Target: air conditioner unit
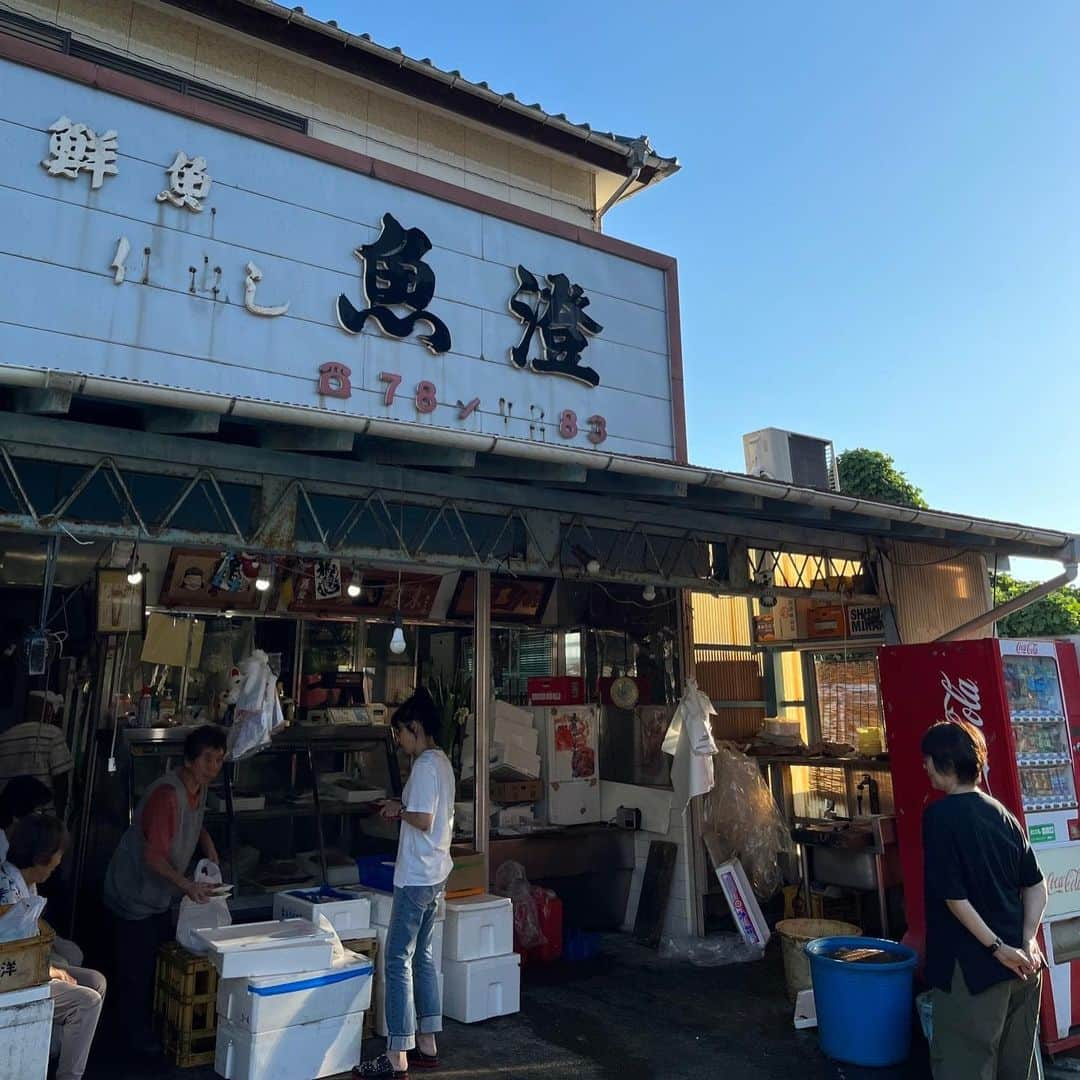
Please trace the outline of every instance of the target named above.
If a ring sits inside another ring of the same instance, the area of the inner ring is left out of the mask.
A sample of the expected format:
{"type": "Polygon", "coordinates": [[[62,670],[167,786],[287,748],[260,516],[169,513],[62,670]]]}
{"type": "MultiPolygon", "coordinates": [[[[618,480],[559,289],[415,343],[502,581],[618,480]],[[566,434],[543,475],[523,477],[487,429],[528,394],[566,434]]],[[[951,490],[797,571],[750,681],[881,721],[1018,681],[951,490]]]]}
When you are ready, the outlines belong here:
{"type": "Polygon", "coordinates": [[[768,428],[744,435],[743,440],[746,470],[749,475],[791,483],[801,486],[823,490],[839,491],[839,482],[834,448],[831,441],[773,428],[768,428]]]}

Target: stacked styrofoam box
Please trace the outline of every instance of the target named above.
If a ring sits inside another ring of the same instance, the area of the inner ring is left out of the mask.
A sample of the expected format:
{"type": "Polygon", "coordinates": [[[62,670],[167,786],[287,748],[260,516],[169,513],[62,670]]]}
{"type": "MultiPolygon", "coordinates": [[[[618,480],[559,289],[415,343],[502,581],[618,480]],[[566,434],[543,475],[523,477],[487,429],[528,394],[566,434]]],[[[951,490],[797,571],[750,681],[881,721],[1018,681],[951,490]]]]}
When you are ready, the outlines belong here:
{"type": "Polygon", "coordinates": [[[53,1013],[53,1002],[50,996],[50,985],[46,984],[0,994],[0,1075],[21,1080],[46,1080],[48,1066],[53,1013]]]}
{"type": "MultiPolygon", "coordinates": [[[[508,771],[517,775],[535,779],[541,776],[541,761],[539,751],[539,733],[534,725],[532,713],[496,699],[493,703],[490,734],[489,757],[492,774],[508,771]]],[[[463,776],[471,775],[475,752],[473,740],[469,735],[462,746],[463,776]]]]}
{"type": "Polygon", "coordinates": [[[343,941],[360,937],[371,927],[371,901],[369,896],[342,889],[326,888],[311,890],[297,890],[275,894],[273,909],[275,919],[301,918],[314,923],[318,915],[325,916],[343,941]]]}
{"type": "Polygon", "coordinates": [[[220,981],[217,1004],[218,1017],[215,1071],[226,1080],[310,1080],[346,1071],[360,1059],[364,1012],[371,1006],[373,968],[368,958],[354,956],[336,966],[331,965],[333,935],[325,931],[326,953],[316,964],[302,963],[299,949],[290,946],[290,930],[303,922],[294,920],[262,925],[253,941],[238,940],[224,943],[235,947],[221,955],[222,969],[231,976],[220,981]],[[277,974],[259,974],[276,970],[277,974]]]}
{"type": "MultiPolygon", "coordinates": [[[[374,989],[375,1033],[382,1037],[387,1037],[385,982],[385,968],[387,939],[394,893],[365,889],[361,891],[370,898],[372,931],[378,940],[374,989]]],[[[444,976],[443,972],[444,930],[447,908],[447,901],[440,901],[433,933],[432,946],[433,959],[438,971],[440,1007],[443,1000],[444,976]]]]}
{"type": "Polygon", "coordinates": [[[445,983],[443,1010],[445,1015],[464,1023],[472,1023],[518,1012],[520,1008],[520,956],[513,951],[513,908],[510,898],[481,895],[447,902],[443,968],[445,983]]]}

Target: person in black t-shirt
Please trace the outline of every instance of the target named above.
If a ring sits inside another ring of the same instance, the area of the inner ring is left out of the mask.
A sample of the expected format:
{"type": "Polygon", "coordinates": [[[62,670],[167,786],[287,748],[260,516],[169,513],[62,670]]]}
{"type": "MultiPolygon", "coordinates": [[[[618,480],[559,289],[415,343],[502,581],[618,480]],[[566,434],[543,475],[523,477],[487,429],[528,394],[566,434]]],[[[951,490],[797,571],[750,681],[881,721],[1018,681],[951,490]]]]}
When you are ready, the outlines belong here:
{"type": "Polygon", "coordinates": [[[949,796],[927,807],[923,816],[926,925],[926,977],[931,986],[933,1011],[932,1068],[935,1080],[1029,1080],[1037,1075],[1035,1057],[1043,957],[1036,937],[1046,904],[1047,888],[1024,829],[1006,808],[976,787],[986,763],[986,746],[980,731],[966,723],[936,723],[922,739],[923,764],[933,787],[949,796]]]}

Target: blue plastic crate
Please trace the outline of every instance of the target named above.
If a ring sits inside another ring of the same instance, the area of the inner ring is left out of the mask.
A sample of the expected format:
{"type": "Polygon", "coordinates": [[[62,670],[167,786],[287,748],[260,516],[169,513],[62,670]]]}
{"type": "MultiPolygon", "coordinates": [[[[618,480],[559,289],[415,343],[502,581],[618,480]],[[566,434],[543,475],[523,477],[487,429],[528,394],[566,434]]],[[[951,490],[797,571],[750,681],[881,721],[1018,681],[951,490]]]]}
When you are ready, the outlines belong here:
{"type": "Polygon", "coordinates": [[[581,962],[595,959],[600,953],[600,934],[578,930],[569,930],[565,933],[563,952],[563,959],[572,962],[581,962]]]}
{"type": "Polygon", "coordinates": [[[361,856],[357,858],[357,863],[360,883],[370,888],[388,892],[392,892],[394,888],[393,880],[395,866],[393,858],[381,855],[374,856],[361,856]]]}

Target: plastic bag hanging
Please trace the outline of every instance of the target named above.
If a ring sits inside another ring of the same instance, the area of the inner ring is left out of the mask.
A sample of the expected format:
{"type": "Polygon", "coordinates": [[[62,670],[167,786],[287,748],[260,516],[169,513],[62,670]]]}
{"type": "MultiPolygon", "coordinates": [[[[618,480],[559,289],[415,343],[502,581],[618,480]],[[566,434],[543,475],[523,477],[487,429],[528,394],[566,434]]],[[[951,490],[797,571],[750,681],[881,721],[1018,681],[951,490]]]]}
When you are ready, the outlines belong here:
{"type": "Polygon", "coordinates": [[[227,761],[239,761],[269,744],[272,733],[285,724],[277,691],[277,680],[270,666],[267,654],[261,650],[256,650],[240,664],[241,684],[234,711],[234,722],[228,734],[227,761]]]}
{"type": "Polygon", "coordinates": [[[689,800],[712,790],[714,783],[713,755],[718,751],[711,730],[710,718],[716,712],[709,698],[699,690],[695,680],[689,679],[683,696],[675,712],[661,749],[674,758],[672,769],[674,778],[678,774],[686,774],[687,806],[689,800]]]}

